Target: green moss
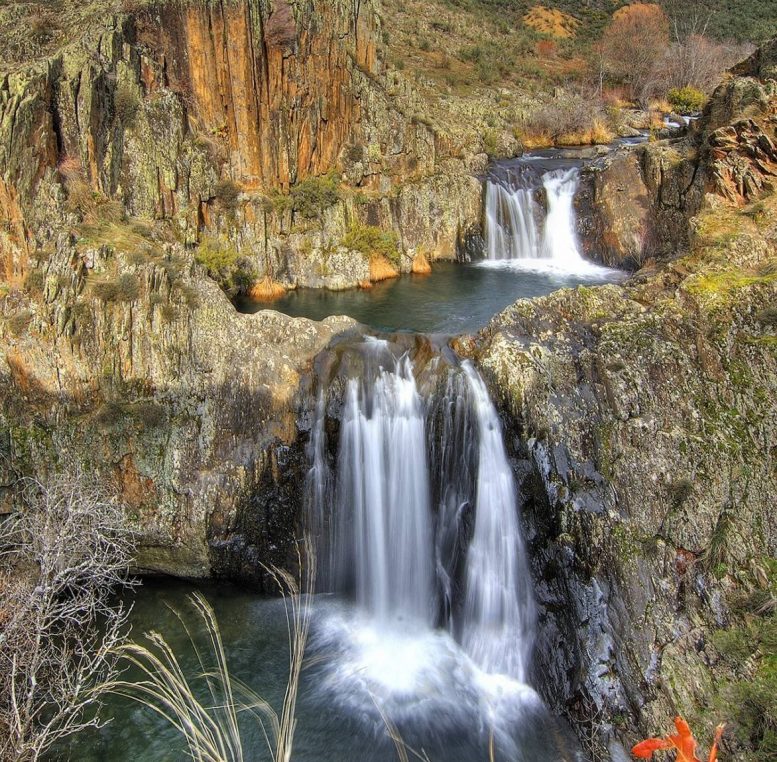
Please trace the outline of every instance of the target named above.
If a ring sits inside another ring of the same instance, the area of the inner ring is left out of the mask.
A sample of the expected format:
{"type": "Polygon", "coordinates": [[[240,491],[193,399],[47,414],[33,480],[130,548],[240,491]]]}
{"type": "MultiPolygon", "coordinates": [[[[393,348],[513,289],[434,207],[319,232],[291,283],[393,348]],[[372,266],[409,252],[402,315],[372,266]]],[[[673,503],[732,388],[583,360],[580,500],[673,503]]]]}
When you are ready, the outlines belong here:
{"type": "Polygon", "coordinates": [[[761,275],[738,270],[727,270],[727,271],[704,274],[693,278],[686,287],[689,292],[696,295],[711,296],[723,296],[734,290],[760,284],[767,284],[777,281],[777,274],[761,275]]]}

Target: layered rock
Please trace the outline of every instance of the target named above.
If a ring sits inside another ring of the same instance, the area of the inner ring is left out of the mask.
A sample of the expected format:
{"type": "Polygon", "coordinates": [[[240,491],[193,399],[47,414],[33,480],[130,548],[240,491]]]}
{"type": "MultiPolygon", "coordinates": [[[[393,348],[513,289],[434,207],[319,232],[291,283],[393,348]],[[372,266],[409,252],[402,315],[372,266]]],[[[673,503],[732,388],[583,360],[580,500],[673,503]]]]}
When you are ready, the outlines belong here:
{"type": "Polygon", "coordinates": [[[140,540],[139,565],[147,570],[193,576],[222,574],[262,582],[262,562],[287,564],[296,530],[304,464],[294,421],[300,381],[316,354],[349,323],[296,321],[270,312],[242,318],[192,259],[201,240],[217,241],[216,259],[234,255],[248,261],[260,288],[307,286],[349,288],[384,275],[366,253],[349,250],[341,244],[353,223],[393,230],[401,252],[396,270],[409,272],[427,260],[452,256],[480,217],[480,185],[471,175],[472,159],[447,158],[452,148],[428,124],[408,115],[417,113],[413,88],[386,73],[377,48],[381,29],[376,3],[237,0],[140,3],[136,12],[107,16],[50,59],[0,75],[0,397],[0,487],[3,511],[13,510],[15,480],[79,462],[114,484],[140,540]],[[316,177],[332,170],[344,177],[337,193],[321,201],[316,177]]]}
{"type": "Polygon", "coordinates": [[[260,562],[287,563],[297,529],[298,511],[289,509],[287,491],[296,490],[296,504],[301,501],[300,471],[279,469],[279,461],[295,450],[299,379],[333,336],[351,326],[351,320],[333,318],[319,324],[266,311],[252,316],[238,315],[214,282],[193,274],[185,259],[171,255],[140,266],[98,260],[89,276],[79,273],[75,290],[60,276],[49,276],[40,299],[12,305],[6,299],[0,337],[4,361],[0,367],[2,408],[0,430],[4,470],[3,508],[12,510],[14,480],[22,475],[37,475],[78,464],[100,475],[127,508],[129,526],[138,533],[140,569],[186,576],[205,576],[224,573],[237,578],[262,579],[260,562]],[[118,284],[119,294],[108,292],[105,284],[118,284]],[[108,269],[118,264],[120,276],[108,269]]]}
{"type": "Polygon", "coordinates": [[[655,203],[677,198],[677,178],[690,178],[700,194],[698,215],[686,221],[686,255],[679,244],[672,263],[644,269],[626,285],[561,291],[542,299],[518,302],[494,320],[472,349],[493,386],[519,442],[516,453],[524,464],[522,488],[541,613],[538,669],[551,701],[593,739],[597,758],[661,729],[676,712],[695,720],[701,737],[711,737],[712,724],[727,718],[709,710],[725,667],[712,642],[713,631],[741,621],[741,601],[757,590],[772,596],[777,582],[768,575],[777,550],[777,522],[772,508],[777,446],[777,338],[773,313],[777,298],[777,231],[773,223],[777,199],[768,181],[775,135],[773,81],[753,79],[728,81],[717,91],[691,145],[657,144],[627,155],[605,170],[635,207],[634,217],[658,226],[655,203]],[[744,90],[752,94],[745,112],[730,112],[732,125],[721,125],[715,115],[730,107],[744,90]],[[655,177],[656,191],[629,188],[640,177],[655,177]],[[725,170],[735,165],[741,178],[762,178],[763,182],[737,183],[725,170]]]}
{"type": "MultiPolygon", "coordinates": [[[[330,285],[311,253],[341,248],[343,228],[378,216],[381,225],[396,231],[409,265],[420,249],[429,258],[454,256],[463,231],[480,225],[480,187],[470,174],[476,166],[470,153],[464,159],[432,126],[416,118],[418,94],[386,69],[379,54],[380,20],[375,2],[268,3],[261,0],[191,0],[144,5],[135,13],[110,17],[51,59],[28,69],[6,73],[0,81],[0,214],[6,222],[0,247],[0,261],[8,279],[23,279],[28,251],[43,248],[67,199],[62,170],[78,169],[91,190],[121,204],[127,215],[170,222],[184,242],[193,246],[205,235],[217,235],[236,247],[256,277],[272,276],[288,287],[330,285]],[[345,181],[337,197],[317,201],[316,213],[298,208],[287,192],[304,180],[330,173],[338,172],[345,181]],[[434,217],[414,213],[420,205],[441,210],[434,217]]],[[[355,286],[358,281],[333,274],[333,287],[355,286]]],[[[358,268],[361,255],[351,252],[358,268]]]]}

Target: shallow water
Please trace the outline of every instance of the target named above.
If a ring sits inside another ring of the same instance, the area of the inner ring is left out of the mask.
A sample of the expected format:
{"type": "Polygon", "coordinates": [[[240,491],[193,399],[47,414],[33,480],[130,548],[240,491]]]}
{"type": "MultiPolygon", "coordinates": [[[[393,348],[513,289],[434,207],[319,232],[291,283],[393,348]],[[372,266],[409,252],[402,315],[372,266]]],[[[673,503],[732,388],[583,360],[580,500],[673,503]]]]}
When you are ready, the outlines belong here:
{"type": "MultiPolygon", "coordinates": [[[[444,631],[417,630],[402,620],[378,631],[350,605],[332,596],[316,596],[313,600],[313,622],[299,698],[293,759],[298,762],[395,762],[397,753],[387,734],[383,715],[392,719],[407,746],[427,753],[430,762],[474,762],[488,759],[488,745],[492,734],[500,759],[548,762],[573,758],[574,744],[565,728],[550,716],[532,689],[508,678],[482,673],[444,631]]],[[[169,581],[148,581],[134,594],[133,637],[138,640],[144,631],[155,629],[165,636],[190,674],[196,673],[191,647],[172,608],[188,613],[186,595],[199,588],[215,608],[233,674],[279,709],[287,677],[287,637],[283,601],[264,598],[227,585],[198,585],[169,581]]],[[[151,711],[118,696],[109,701],[105,716],[113,718],[104,730],[83,732],[55,757],[83,762],[160,762],[186,759],[185,750],[177,733],[151,711]]],[[[271,759],[257,723],[245,718],[246,759],[255,762],[271,759]]]]}
{"type": "Polygon", "coordinates": [[[251,313],[264,309],[272,309],[293,316],[320,320],[332,315],[344,314],[378,331],[409,331],[455,335],[475,332],[484,327],[491,318],[519,299],[542,296],[562,288],[613,282],[623,278],[623,273],[586,262],[575,270],[559,269],[544,260],[505,260],[470,264],[437,262],[431,275],[410,275],[377,284],[371,289],[336,292],[316,289],[299,289],[274,302],[239,301],[238,310],[251,313]]]}

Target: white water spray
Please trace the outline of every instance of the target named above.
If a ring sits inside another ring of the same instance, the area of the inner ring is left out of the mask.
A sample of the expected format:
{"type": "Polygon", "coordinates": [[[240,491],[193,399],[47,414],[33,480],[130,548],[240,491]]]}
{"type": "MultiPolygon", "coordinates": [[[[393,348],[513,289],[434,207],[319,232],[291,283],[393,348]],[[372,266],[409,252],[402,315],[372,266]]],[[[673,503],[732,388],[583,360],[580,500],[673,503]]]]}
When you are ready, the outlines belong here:
{"type": "Polygon", "coordinates": [[[430,493],[426,449],[424,408],[418,392],[409,359],[405,356],[390,370],[381,368],[373,380],[349,379],[342,419],[337,474],[336,512],[341,523],[338,533],[338,558],[346,563],[341,569],[340,579],[351,576],[359,606],[382,620],[404,618],[431,625],[433,618],[430,493]]]}
{"type": "Polygon", "coordinates": [[[557,170],[545,173],[540,181],[545,193],[547,209],[543,209],[537,199],[540,182],[525,175],[509,180],[511,187],[505,186],[501,181],[489,180],[486,189],[486,254],[489,261],[520,260],[542,260],[560,269],[577,269],[586,264],[581,255],[575,229],[576,221],[574,205],[574,197],[578,187],[579,171],[574,168],[557,170]],[[545,218],[539,234],[537,220],[545,218]]]}
{"type": "Polygon", "coordinates": [[[467,554],[466,573],[466,593],[463,618],[463,646],[476,663],[486,672],[507,675],[525,683],[527,678],[535,614],[530,581],[518,519],[517,490],[504,447],[500,422],[483,380],[469,362],[464,362],[463,367],[476,415],[479,445],[475,503],[475,529],[467,554]]]}

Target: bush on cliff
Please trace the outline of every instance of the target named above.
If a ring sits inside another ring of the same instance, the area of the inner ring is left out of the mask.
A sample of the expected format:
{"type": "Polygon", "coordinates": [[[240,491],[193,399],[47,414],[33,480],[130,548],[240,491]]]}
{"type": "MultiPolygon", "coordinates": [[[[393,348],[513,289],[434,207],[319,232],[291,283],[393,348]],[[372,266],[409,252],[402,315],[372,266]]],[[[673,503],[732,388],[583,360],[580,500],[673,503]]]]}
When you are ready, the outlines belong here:
{"type": "Polygon", "coordinates": [[[140,283],[138,279],[135,275],[129,273],[125,273],[114,279],[98,281],[93,286],[93,292],[97,298],[104,302],[132,302],[138,299],[140,292],[140,283]]]}
{"type": "Polygon", "coordinates": [[[304,217],[310,219],[316,218],[326,209],[334,205],[340,199],[339,178],[333,171],[323,176],[309,178],[292,187],[290,192],[294,211],[304,217]]]}
{"type": "Polygon", "coordinates": [[[552,145],[582,145],[608,143],[614,138],[601,103],[594,98],[575,93],[565,93],[555,98],[524,118],[515,129],[515,137],[527,148],[541,147],[552,145]]]}
{"type": "Polygon", "coordinates": [[[348,249],[361,252],[369,258],[384,257],[394,266],[399,266],[401,255],[396,235],[390,231],[385,231],[376,226],[366,225],[359,222],[353,222],[342,241],[342,245],[348,249]]]}
{"type": "Polygon", "coordinates": [[[217,281],[222,288],[228,293],[233,293],[246,291],[256,279],[254,271],[250,261],[241,256],[233,244],[226,240],[215,237],[208,237],[203,239],[195,254],[195,260],[206,268],[210,277],[217,281]]]}

